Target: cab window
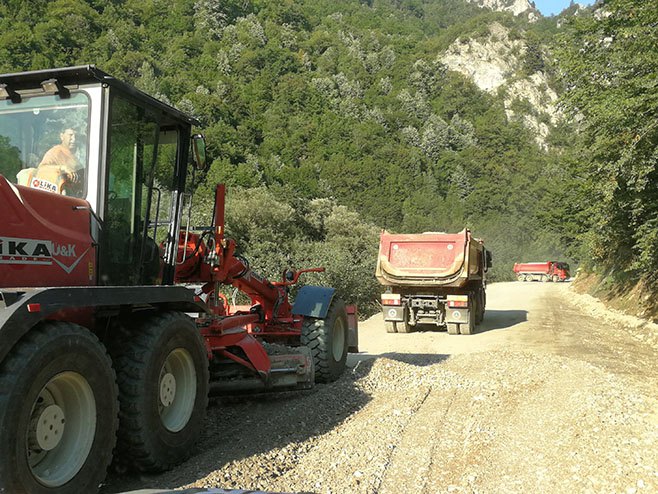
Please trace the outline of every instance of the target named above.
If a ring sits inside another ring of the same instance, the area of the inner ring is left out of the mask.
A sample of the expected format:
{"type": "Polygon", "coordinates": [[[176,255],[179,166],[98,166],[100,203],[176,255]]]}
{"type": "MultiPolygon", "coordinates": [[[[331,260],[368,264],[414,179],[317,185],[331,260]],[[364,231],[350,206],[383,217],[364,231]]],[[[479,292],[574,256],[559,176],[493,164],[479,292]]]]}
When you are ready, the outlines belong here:
{"type": "Polygon", "coordinates": [[[24,98],[19,104],[6,100],[0,101],[0,174],[15,184],[83,198],[86,194],[88,159],[89,97],[84,93],[78,92],[65,99],[52,95],[42,95],[24,98]]]}

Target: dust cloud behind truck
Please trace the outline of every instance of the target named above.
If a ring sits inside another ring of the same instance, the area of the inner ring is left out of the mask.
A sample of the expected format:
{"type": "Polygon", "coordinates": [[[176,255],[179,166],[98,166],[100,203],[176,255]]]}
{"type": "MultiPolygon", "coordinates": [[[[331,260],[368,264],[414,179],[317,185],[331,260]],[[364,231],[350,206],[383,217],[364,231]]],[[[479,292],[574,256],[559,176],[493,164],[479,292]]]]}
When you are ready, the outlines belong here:
{"type": "Polygon", "coordinates": [[[458,233],[391,234],[387,232],[381,233],[376,275],[379,283],[386,287],[381,296],[382,309],[387,331],[393,333],[407,333],[420,325],[431,325],[446,329],[451,334],[471,334],[475,332],[475,326],[483,320],[486,302],[486,274],[492,262],[491,252],[485,248],[482,240],[472,237],[470,230],[465,229],[458,233]]]}

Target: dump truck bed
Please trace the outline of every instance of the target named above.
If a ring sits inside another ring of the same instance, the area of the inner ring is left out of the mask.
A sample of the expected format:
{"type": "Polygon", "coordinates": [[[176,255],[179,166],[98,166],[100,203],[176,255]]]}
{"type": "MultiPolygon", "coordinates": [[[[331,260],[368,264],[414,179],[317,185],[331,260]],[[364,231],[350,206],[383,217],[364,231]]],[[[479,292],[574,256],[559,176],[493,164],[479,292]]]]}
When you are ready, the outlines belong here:
{"type": "Polygon", "coordinates": [[[548,261],[549,262],[537,262],[519,263],[515,263],[514,267],[513,269],[515,273],[523,272],[528,273],[541,273],[546,274],[550,272],[551,268],[552,262],[548,261]]]}
{"type": "Polygon", "coordinates": [[[483,250],[482,244],[471,237],[470,232],[466,229],[456,234],[440,233],[406,234],[391,234],[384,231],[381,235],[376,277],[382,285],[421,285],[428,286],[447,285],[458,286],[463,284],[469,279],[481,277],[478,262],[483,250]]]}

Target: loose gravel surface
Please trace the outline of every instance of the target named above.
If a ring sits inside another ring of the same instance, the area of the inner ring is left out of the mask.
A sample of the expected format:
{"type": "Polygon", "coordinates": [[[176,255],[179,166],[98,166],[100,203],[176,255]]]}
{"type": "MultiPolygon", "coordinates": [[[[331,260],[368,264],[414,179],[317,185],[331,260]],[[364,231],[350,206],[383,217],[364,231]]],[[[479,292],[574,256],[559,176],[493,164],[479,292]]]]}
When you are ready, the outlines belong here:
{"type": "Polygon", "coordinates": [[[658,362],[658,327],[607,310],[591,297],[574,294],[567,284],[516,283],[489,285],[486,319],[475,336],[452,336],[433,330],[404,334],[386,334],[380,315],[363,322],[360,328],[360,354],[350,356],[348,371],[336,382],[304,392],[221,399],[210,405],[204,434],[193,457],[175,470],[156,476],[139,476],[129,473],[110,473],[103,494],[150,488],[215,487],[227,489],[253,489],[293,493],[567,493],[625,493],[658,492],[658,362]]]}

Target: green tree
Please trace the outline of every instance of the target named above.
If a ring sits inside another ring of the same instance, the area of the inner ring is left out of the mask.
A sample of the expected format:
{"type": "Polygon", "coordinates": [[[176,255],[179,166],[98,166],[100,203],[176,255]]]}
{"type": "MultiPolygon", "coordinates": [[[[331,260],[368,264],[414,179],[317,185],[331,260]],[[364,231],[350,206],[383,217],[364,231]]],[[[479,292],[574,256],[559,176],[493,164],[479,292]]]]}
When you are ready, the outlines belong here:
{"type": "Polygon", "coordinates": [[[603,3],[597,15],[573,17],[570,27],[560,39],[557,52],[566,90],[564,100],[573,115],[582,115],[584,143],[589,154],[584,178],[589,184],[582,190],[589,194],[585,205],[591,218],[588,248],[594,263],[605,267],[632,273],[635,278],[647,277],[654,282],[658,281],[658,229],[658,171],[658,96],[657,85],[658,61],[655,56],[658,46],[658,12],[650,2],[637,2],[629,0],[611,0],[603,3]]]}

